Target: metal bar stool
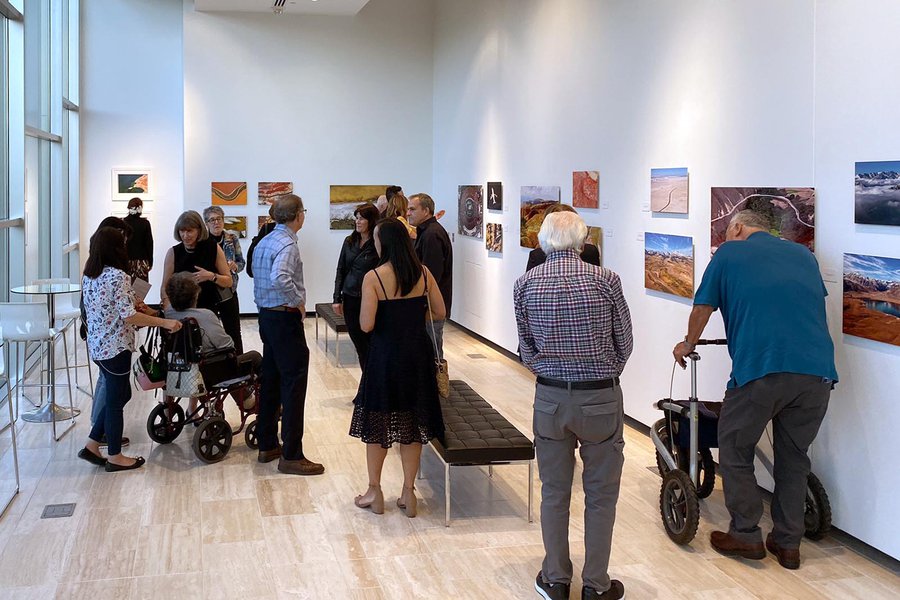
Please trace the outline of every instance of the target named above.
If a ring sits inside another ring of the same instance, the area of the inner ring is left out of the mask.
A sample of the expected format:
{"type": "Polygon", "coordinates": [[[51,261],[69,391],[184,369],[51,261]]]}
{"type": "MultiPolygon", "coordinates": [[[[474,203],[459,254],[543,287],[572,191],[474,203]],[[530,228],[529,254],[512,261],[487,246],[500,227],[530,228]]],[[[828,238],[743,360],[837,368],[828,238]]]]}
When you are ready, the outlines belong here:
{"type": "MultiPolygon", "coordinates": [[[[70,366],[74,371],[76,388],[92,397],[94,388],[93,378],[87,345],[87,339],[83,340],[85,355],[85,363],[78,363],[78,324],[81,318],[81,308],[74,301],[77,295],[80,300],[80,291],[58,295],[55,299],[54,313],[56,322],[52,325],[64,335],[70,328],[73,333],[73,342],[74,364],[70,366]],[[78,370],[86,367],[89,378],[89,389],[80,388],[78,370]]],[[[66,278],[55,278],[51,279],[39,279],[34,281],[32,285],[42,285],[69,284],[70,280],[66,278]]]]}
{"type": "Polygon", "coordinates": [[[56,402],[56,388],[59,384],[55,383],[56,363],[54,342],[61,333],[51,327],[46,304],[42,302],[0,303],[0,327],[5,341],[15,345],[17,364],[20,354],[20,346],[24,343],[25,357],[30,343],[40,343],[43,362],[45,345],[47,360],[48,383],[22,384],[25,374],[24,364],[16,385],[16,402],[18,406],[18,392],[20,388],[33,387],[49,390],[49,402],[37,410],[22,415],[23,420],[30,422],[52,422],[53,436],[57,441],[75,425],[75,417],[81,412],[74,408],[65,336],[62,336],[65,355],[69,402],[68,409],[58,406],[56,402]],[[70,419],[70,423],[62,433],[57,435],[56,422],[70,419]]]}
{"type": "MultiPolygon", "coordinates": [[[[4,402],[7,406],[8,412],[9,423],[0,429],[0,433],[10,430],[13,464],[15,475],[15,488],[8,493],[8,497],[4,497],[0,498],[2,505],[0,508],[0,516],[1,518],[20,490],[20,478],[14,415],[12,405],[12,382],[7,375],[5,356],[4,349],[4,345],[0,343],[0,384],[6,383],[6,397],[0,400],[0,409],[4,402]]],[[[0,339],[2,339],[2,331],[0,331],[0,339]]]]}

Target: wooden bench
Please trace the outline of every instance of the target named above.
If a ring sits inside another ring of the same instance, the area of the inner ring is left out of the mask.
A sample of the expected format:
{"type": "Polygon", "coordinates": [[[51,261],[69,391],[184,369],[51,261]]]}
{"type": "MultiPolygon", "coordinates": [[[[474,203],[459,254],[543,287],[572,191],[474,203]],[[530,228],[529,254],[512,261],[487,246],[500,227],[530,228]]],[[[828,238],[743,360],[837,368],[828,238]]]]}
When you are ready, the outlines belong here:
{"type": "Polygon", "coordinates": [[[336,338],[335,344],[336,350],[336,365],[340,367],[340,334],[348,332],[347,326],[343,317],[334,311],[332,304],[328,303],[319,303],[315,305],[316,317],[316,339],[318,342],[319,336],[319,318],[321,317],[325,322],[327,326],[324,330],[325,344],[326,355],[328,351],[328,328],[330,328],[335,332],[336,338]]]}
{"type": "Polygon", "coordinates": [[[524,435],[466,383],[460,380],[450,380],[450,397],[441,399],[442,412],[445,428],[444,440],[433,439],[431,443],[432,448],[445,464],[445,526],[450,527],[450,467],[469,466],[488,466],[489,477],[493,477],[493,466],[501,464],[528,464],[528,522],[532,522],[534,451],[533,442],[524,435]]]}

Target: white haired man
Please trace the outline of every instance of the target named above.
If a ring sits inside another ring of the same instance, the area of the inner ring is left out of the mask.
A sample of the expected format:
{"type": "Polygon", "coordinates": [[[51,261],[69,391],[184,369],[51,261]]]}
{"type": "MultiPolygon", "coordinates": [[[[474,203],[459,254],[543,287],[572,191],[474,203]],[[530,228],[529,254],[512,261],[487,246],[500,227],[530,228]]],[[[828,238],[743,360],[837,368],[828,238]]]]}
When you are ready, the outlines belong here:
{"type": "Polygon", "coordinates": [[[541,520],[545,557],[534,588],[546,600],[568,599],[573,570],[569,554],[568,525],[576,447],[582,456],[585,499],[585,555],[582,600],[616,600],[625,596],[622,582],[608,578],[608,565],[623,463],[623,398],[618,379],[633,348],[631,319],[617,273],[583,262],[580,257],[587,230],[582,218],[573,212],[557,212],[546,217],[537,238],[547,255],[546,262],[532,269],[518,279],[514,287],[514,301],[522,362],[537,375],[533,427],[542,491],[541,520]]]}
{"type": "Polygon", "coordinates": [[[723,555],[754,559],[765,558],[767,548],[785,569],[800,568],[799,545],[804,532],[805,500],[810,463],[807,453],[825,415],[831,390],[837,381],[833,343],[827,328],[825,305],[826,290],[815,257],[805,246],[769,235],[770,223],[767,216],[745,209],[734,215],[726,231],[726,242],[716,252],[703,275],[689,320],[687,336],[672,349],[676,361],[685,368],[685,357],[694,350],[712,313],[721,308],[732,366],[718,426],[719,458],[726,505],[731,516],[729,532],[713,531],[710,538],[712,547],[723,555]],[[769,420],[773,421],[775,486],[771,509],[774,526],[763,546],[759,522],[764,510],[754,471],[754,450],[769,420]]]}

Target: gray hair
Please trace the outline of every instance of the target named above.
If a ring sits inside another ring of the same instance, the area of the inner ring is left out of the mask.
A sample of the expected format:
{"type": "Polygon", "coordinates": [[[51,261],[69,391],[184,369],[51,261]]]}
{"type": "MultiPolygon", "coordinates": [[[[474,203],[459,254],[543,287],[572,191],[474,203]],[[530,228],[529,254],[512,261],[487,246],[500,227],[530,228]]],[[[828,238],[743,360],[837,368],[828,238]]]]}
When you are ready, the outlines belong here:
{"type": "Polygon", "coordinates": [[[191,273],[185,272],[173,273],[166,285],[166,294],[174,310],[181,312],[196,307],[200,291],[199,285],[195,282],[191,273]]]}
{"type": "Polygon", "coordinates": [[[766,215],[750,209],[746,209],[738,212],[733,216],[729,224],[740,224],[746,227],[760,229],[766,231],[771,230],[771,219],[766,215]]]}
{"type": "Polygon", "coordinates": [[[574,249],[581,252],[587,235],[587,227],[582,218],[575,212],[559,211],[546,216],[538,234],[538,240],[541,248],[548,254],[557,251],[574,249]]]}
{"type": "Polygon", "coordinates": [[[279,224],[288,223],[294,221],[303,209],[303,203],[301,198],[293,193],[279,198],[273,205],[272,213],[272,217],[275,222],[279,224]]]}
{"type": "Polygon", "coordinates": [[[193,210],[189,210],[182,213],[175,222],[174,229],[174,239],[181,243],[180,231],[184,230],[195,229],[199,230],[198,241],[202,241],[208,239],[209,235],[208,230],[205,225],[204,221],[200,214],[193,210]]]}
{"type": "Polygon", "coordinates": [[[224,219],[224,211],[221,207],[217,206],[211,206],[204,209],[203,214],[203,220],[207,222],[211,215],[215,213],[216,214],[224,219]]]}
{"type": "Polygon", "coordinates": [[[428,211],[430,215],[434,216],[435,212],[435,205],[434,201],[428,194],[424,193],[416,193],[408,199],[418,198],[420,207],[428,211]]]}

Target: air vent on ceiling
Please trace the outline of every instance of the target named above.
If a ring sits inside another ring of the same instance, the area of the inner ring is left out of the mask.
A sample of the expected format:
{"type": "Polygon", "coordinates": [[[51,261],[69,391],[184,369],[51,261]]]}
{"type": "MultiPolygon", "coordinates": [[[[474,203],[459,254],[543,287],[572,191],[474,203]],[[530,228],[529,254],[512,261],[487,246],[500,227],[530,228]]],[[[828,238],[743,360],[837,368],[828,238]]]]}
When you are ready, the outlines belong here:
{"type": "Polygon", "coordinates": [[[279,14],[277,15],[283,14],[285,5],[287,0],[274,0],[272,8],[274,14],[279,14]]]}

